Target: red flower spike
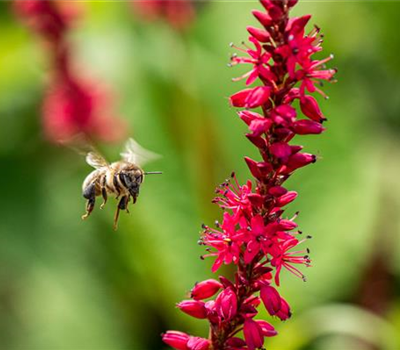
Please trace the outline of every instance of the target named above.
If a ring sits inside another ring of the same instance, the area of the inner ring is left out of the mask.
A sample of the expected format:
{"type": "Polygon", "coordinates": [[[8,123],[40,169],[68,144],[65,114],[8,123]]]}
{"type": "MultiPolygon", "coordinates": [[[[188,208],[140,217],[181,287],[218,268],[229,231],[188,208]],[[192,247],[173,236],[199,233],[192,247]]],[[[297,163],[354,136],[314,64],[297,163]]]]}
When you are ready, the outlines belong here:
{"type": "Polygon", "coordinates": [[[319,88],[319,81],[331,81],[335,71],[324,66],[333,56],[320,60],[313,59],[313,55],[322,50],[322,38],[317,27],[306,33],[306,27],[310,20],[310,15],[290,19],[288,10],[296,4],[298,0],[260,0],[266,11],[253,10],[253,14],[265,29],[248,27],[250,44],[232,48],[244,53],[244,58],[232,54],[230,66],[249,64],[252,68],[240,77],[232,80],[236,81],[246,78],[246,86],[254,83],[255,87],[245,89],[232,95],[229,101],[233,106],[246,109],[238,113],[249,129],[246,138],[258,149],[259,159],[245,158],[251,179],[240,185],[235,175],[216,190],[217,196],[214,200],[224,211],[222,223],[216,222],[215,229],[205,226],[200,243],[206,246],[207,254],[203,256],[215,258],[212,268],[213,273],[223,264],[231,265],[234,270],[234,279],[219,276],[222,287],[218,285],[198,297],[194,292],[193,297],[199,299],[209,295],[215,299],[204,303],[209,325],[209,348],[231,350],[257,350],[264,347],[264,339],[278,334],[273,326],[264,320],[255,320],[261,300],[269,314],[283,321],[291,316],[290,305],[278,293],[281,271],[285,270],[305,280],[301,267],[310,267],[309,250],[295,248],[305,240],[300,241],[296,238],[299,234],[295,221],[297,214],[291,219],[283,218],[284,207],[296,199],[298,192],[286,190],[284,183],[298,169],[316,161],[316,156],[302,151],[303,146],[291,144],[293,139],[303,135],[319,134],[324,131],[321,122],[325,119],[314,97],[307,94],[315,92],[325,95],[319,88]],[[299,99],[302,114],[298,116],[293,104],[299,99]],[[244,340],[235,336],[243,330],[244,340]]]}
{"type": "Polygon", "coordinates": [[[16,12],[27,25],[46,42],[51,66],[50,84],[47,88],[45,95],[42,114],[44,130],[48,140],[54,143],[67,144],[79,135],[84,135],[92,139],[97,139],[108,142],[117,141],[123,137],[125,125],[121,120],[113,117],[111,98],[107,92],[99,90],[99,83],[89,83],[78,77],[80,73],[73,70],[73,65],[71,51],[68,40],[68,36],[72,25],[72,21],[77,14],[76,4],[58,2],[47,0],[19,0],[14,2],[16,12]]]}

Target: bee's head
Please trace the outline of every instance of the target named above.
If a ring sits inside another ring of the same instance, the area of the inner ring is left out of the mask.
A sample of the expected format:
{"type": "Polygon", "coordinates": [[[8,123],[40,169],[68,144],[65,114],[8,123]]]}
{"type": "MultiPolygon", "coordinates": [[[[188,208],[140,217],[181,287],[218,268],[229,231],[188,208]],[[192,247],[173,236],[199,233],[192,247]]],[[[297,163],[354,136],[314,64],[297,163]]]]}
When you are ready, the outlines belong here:
{"type": "Polygon", "coordinates": [[[140,186],[143,181],[143,173],[141,170],[137,169],[125,169],[119,173],[119,178],[124,187],[125,187],[134,198],[139,194],[139,190],[140,186]]]}

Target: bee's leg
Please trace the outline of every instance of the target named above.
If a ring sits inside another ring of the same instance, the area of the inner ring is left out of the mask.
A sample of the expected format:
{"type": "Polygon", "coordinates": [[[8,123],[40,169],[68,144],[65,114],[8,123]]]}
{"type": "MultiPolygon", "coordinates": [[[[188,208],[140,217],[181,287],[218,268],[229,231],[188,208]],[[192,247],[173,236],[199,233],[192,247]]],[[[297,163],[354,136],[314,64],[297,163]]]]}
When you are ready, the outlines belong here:
{"type": "Polygon", "coordinates": [[[93,210],[95,205],[95,200],[96,196],[95,191],[95,183],[92,183],[84,189],[83,196],[83,197],[87,199],[86,210],[86,212],[82,217],[83,220],[87,219],[93,210]]]}
{"type": "Polygon", "coordinates": [[[103,202],[100,207],[100,209],[103,209],[107,201],[107,197],[108,199],[106,188],[103,186],[101,190],[103,201],[103,202]]]}
{"type": "Polygon", "coordinates": [[[120,200],[115,214],[114,221],[114,230],[116,230],[118,226],[117,223],[118,225],[119,214],[120,210],[126,210],[127,208],[128,197],[127,196],[123,196],[120,200]]]}
{"type": "Polygon", "coordinates": [[[129,204],[131,198],[130,195],[128,195],[126,201],[126,208],[125,208],[127,213],[129,214],[130,213],[128,208],[128,204],[129,204]]]}
{"type": "Polygon", "coordinates": [[[120,174],[115,174],[113,178],[113,183],[115,190],[115,191],[117,194],[116,200],[117,199],[118,199],[121,193],[119,183],[118,185],[118,181],[117,176],[120,174]]]}

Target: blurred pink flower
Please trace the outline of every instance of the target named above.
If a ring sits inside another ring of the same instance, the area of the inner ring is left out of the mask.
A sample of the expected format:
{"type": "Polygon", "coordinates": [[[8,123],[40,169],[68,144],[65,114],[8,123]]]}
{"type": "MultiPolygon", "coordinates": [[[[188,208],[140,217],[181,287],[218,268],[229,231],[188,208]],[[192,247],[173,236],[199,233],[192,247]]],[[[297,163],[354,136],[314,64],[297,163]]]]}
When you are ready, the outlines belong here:
{"type": "Polygon", "coordinates": [[[190,0],[131,0],[134,11],[136,11],[140,17],[152,21],[160,19],[163,19],[173,27],[179,30],[185,29],[193,22],[195,15],[194,1],[190,0]]]}
{"type": "Polygon", "coordinates": [[[95,137],[107,142],[111,142],[116,141],[125,136],[124,128],[125,124],[118,118],[112,116],[110,96],[105,90],[100,90],[99,87],[89,83],[83,83],[78,80],[60,79],[51,83],[44,98],[43,109],[43,123],[45,134],[49,140],[56,143],[61,141],[66,142],[73,139],[77,135],[82,133],[86,135],[95,137]]]}
{"type": "Polygon", "coordinates": [[[83,134],[91,138],[95,138],[109,142],[116,141],[124,137],[124,129],[125,125],[121,119],[117,118],[112,110],[111,95],[105,88],[99,87],[98,83],[90,82],[81,78],[76,78],[79,74],[73,71],[72,49],[67,40],[71,28],[71,24],[77,16],[79,9],[76,4],[47,0],[15,0],[14,5],[16,12],[27,25],[49,45],[47,51],[51,68],[49,82],[44,97],[42,114],[44,131],[47,139],[55,143],[61,142],[66,143],[78,135],[83,134]]]}

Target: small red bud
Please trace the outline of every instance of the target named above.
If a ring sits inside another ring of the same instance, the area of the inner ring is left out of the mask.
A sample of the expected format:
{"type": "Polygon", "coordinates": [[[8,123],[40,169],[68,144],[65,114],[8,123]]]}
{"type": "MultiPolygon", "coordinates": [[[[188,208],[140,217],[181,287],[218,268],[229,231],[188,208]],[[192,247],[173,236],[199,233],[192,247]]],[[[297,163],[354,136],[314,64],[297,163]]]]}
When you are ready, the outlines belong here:
{"type": "Polygon", "coordinates": [[[274,186],[269,189],[268,193],[272,195],[272,196],[279,197],[287,193],[288,191],[288,190],[281,186],[274,186]]]}
{"type": "Polygon", "coordinates": [[[205,307],[205,303],[201,301],[191,300],[185,300],[177,304],[177,307],[181,309],[181,311],[182,311],[191,316],[196,318],[203,319],[207,317],[207,311],[205,307]]]}
{"type": "Polygon", "coordinates": [[[278,313],[281,308],[282,302],[281,303],[281,298],[278,292],[274,287],[270,286],[263,286],[260,292],[260,296],[263,302],[265,307],[271,316],[276,315],[274,314],[278,313]]]}
{"type": "Polygon", "coordinates": [[[325,129],[319,122],[316,122],[312,120],[307,120],[303,119],[305,120],[300,120],[295,122],[293,125],[293,131],[297,134],[301,135],[314,134],[318,134],[322,133],[325,129]]]}
{"type": "Polygon", "coordinates": [[[282,207],[290,203],[295,200],[298,194],[294,191],[290,191],[285,194],[279,197],[276,202],[276,206],[281,207],[282,207]]]}
{"type": "Polygon", "coordinates": [[[267,322],[263,320],[258,320],[256,321],[261,328],[262,332],[264,336],[269,337],[276,336],[278,333],[272,325],[267,322]]]}
{"type": "Polygon", "coordinates": [[[215,308],[217,312],[217,313],[224,321],[228,321],[230,320],[236,315],[237,311],[237,298],[235,293],[232,288],[228,288],[224,290],[223,290],[218,296],[215,301],[215,308]]]}
{"type": "Polygon", "coordinates": [[[189,340],[190,336],[185,333],[177,331],[167,331],[166,333],[162,335],[162,340],[168,345],[178,350],[187,350],[187,344],[189,340]]]}
{"type": "Polygon", "coordinates": [[[208,350],[210,347],[210,340],[199,337],[190,337],[189,341],[187,342],[187,346],[188,350],[208,350]]]}
{"type": "Polygon", "coordinates": [[[253,10],[252,13],[255,17],[264,27],[268,27],[272,25],[272,20],[268,13],[259,11],[260,10],[253,10]]]}
{"type": "Polygon", "coordinates": [[[309,95],[306,95],[300,98],[300,107],[305,116],[317,122],[321,122],[327,119],[323,116],[323,115],[319,107],[318,103],[314,97],[309,95]]]}
{"type": "Polygon", "coordinates": [[[257,28],[250,26],[249,26],[246,28],[250,35],[251,35],[256,39],[261,42],[265,43],[270,41],[270,37],[269,33],[265,30],[257,28]]]}
{"type": "Polygon", "coordinates": [[[261,326],[255,321],[250,318],[246,318],[244,322],[244,326],[243,331],[247,346],[249,350],[253,350],[258,349],[262,347],[264,343],[264,335],[261,326]]]}
{"type": "Polygon", "coordinates": [[[210,279],[197,283],[194,287],[191,292],[191,297],[195,300],[201,300],[206,299],[213,296],[214,295],[218,292],[218,290],[222,288],[222,284],[218,281],[213,279],[210,279]]]}

